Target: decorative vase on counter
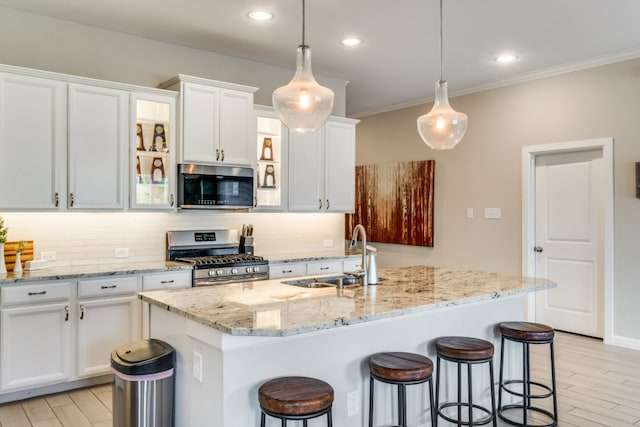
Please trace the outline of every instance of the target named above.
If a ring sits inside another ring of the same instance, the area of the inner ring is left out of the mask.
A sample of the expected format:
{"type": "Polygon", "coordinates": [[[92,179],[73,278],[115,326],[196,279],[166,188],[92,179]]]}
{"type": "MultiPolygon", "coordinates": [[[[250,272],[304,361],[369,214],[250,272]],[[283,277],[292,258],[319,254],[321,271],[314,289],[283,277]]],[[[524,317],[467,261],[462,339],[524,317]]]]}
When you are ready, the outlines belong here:
{"type": "Polygon", "coordinates": [[[5,244],[4,243],[0,243],[0,274],[6,274],[7,272],[5,261],[4,252],[4,248],[5,244]]]}
{"type": "Polygon", "coordinates": [[[16,252],[16,257],[13,271],[15,272],[13,273],[21,272],[23,271],[21,263],[21,252],[16,252]]]}

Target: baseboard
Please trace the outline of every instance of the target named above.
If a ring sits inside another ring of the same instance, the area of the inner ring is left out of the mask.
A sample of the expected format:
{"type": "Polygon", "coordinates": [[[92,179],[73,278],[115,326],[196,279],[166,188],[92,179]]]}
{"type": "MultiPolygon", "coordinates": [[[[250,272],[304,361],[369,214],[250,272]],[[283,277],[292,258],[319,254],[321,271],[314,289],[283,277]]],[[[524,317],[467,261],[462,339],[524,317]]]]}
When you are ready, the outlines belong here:
{"type": "Polygon", "coordinates": [[[60,383],[46,386],[6,393],[0,395],[0,404],[15,401],[27,399],[39,396],[67,391],[75,389],[103,384],[111,382],[113,379],[113,374],[108,374],[100,376],[60,383]]]}
{"type": "Polygon", "coordinates": [[[614,335],[610,343],[606,343],[612,345],[626,348],[636,350],[640,350],[640,339],[637,339],[620,336],[614,335]]]}

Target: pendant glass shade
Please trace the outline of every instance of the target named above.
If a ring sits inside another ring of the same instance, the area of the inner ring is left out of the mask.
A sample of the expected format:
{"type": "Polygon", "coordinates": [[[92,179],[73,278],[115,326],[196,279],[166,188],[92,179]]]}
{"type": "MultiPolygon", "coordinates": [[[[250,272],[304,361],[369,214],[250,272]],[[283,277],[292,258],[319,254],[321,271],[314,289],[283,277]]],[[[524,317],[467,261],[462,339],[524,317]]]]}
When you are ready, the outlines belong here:
{"type": "Polygon", "coordinates": [[[420,116],[417,121],[417,125],[418,131],[422,139],[430,148],[438,150],[444,150],[453,148],[460,142],[466,132],[468,121],[466,114],[453,110],[449,104],[447,90],[447,81],[438,80],[435,85],[435,100],[432,110],[427,114],[420,116]]]}
{"type": "Polygon", "coordinates": [[[311,68],[310,47],[302,45],[297,48],[297,58],[296,71],[293,78],[288,84],[277,89],[273,93],[272,98],[273,106],[281,121],[292,131],[300,133],[312,132],[317,130],[325,123],[333,109],[334,99],[334,94],[332,90],[318,84],[313,76],[311,68]]]}

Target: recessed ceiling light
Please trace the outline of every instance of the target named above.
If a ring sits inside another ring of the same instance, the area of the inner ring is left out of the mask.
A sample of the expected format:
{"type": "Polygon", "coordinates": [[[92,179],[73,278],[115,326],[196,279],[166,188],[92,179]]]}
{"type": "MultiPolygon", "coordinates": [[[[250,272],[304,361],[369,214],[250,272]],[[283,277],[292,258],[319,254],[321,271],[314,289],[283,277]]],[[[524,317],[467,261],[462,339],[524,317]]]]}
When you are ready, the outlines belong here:
{"type": "Polygon", "coordinates": [[[509,54],[505,55],[502,55],[495,58],[495,61],[502,64],[510,63],[515,61],[519,58],[517,56],[509,54]]]}
{"type": "Polygon", "coordinates": [[[359,45],[363,42],[362,39],[352,37],[350,38],[346,38],[342,40],[341,39],[341,44],[345,45],[346,46],[355,46],[359,45]]]}
{"type": "Polygon", "coordinates": [[[259,10],[252,10],[254,11],[250,11],[247,15],[248,18],[254,21],[268,21],[273,19],[274,18],[273,14],[267,11],[259,10]]]}

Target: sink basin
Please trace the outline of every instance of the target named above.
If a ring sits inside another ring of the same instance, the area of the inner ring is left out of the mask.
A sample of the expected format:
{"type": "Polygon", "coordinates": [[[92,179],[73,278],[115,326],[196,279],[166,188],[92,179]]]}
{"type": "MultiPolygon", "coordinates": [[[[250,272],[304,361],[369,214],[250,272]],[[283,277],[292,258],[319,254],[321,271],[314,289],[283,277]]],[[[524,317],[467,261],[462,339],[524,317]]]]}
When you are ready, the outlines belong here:
{"type": "Polygon", "coordinates": [[[299,287],[306,288],[321,288],[331,287],[336,286],[328,283],[317,282],[313,282],[301,281],[298,283],[285,283],[287,284],[299,287]]]}
{"type": "Polygon", "coordinates": [[[358,278],[354,276],[350,275],[342,275],[338,276],[328,277],[308,278],[296,280],[284,281],[281,283],[289,285],[306,288],[320,288],[333,287],[337,286],[339,279],[343,279],[343,285],[347,286],[350,285],[355,285],[359,284],[358,278]]]}

